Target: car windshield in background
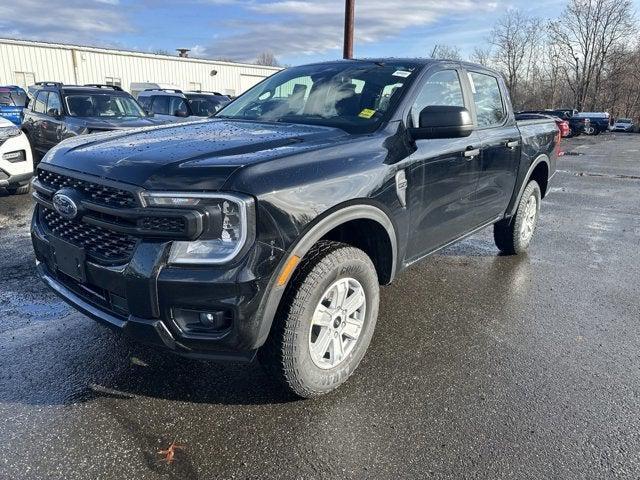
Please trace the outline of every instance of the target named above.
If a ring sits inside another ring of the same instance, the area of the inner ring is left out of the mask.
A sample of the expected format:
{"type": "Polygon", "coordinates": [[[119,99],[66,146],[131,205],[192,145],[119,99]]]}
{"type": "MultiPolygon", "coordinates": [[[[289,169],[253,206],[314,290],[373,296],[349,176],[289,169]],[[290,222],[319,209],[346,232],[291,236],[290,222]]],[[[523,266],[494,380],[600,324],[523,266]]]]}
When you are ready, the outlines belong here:
{"type": "Polygon", "coordinates": [[[131,117],[138,118],[147,116],[141,108],[132,98],[120,95],[98,94],[70,94],[65,97],[66,105],[71,116],[80,117],[106,117],[110,118],[123,117],[131,117]]]}
{"type": "Polygon", "coordinates": [[[619,119],[618,119],[617,123],[629,124],[632,123],[631,119],[623,118],[619,119]]]}
{"type": "Polygon", "coordinates": [[[338,127],[350,133],[368,133],[376,130],[385,117],[402,96],[417,73],[418,65],[405,62],[390,63],[357,61],[295,67],[277,73],[251,89],[222,110],[218,117],[254,120],[269,122],[285,122],[338,127]]]}
{"type": "Polygon", "coordinates": [[[27,103],[27,96],[24,91],[6,88],[0,88],[0,105],[4,106],[8,106],[25,107],[27,103]]]}
{"type": "Polygon", "coordinates": [[[221,96],[201,95],[185,94],[188,100],[194,115],[206,117],[213,115],[231,101],[227,97],[221,96]]]}

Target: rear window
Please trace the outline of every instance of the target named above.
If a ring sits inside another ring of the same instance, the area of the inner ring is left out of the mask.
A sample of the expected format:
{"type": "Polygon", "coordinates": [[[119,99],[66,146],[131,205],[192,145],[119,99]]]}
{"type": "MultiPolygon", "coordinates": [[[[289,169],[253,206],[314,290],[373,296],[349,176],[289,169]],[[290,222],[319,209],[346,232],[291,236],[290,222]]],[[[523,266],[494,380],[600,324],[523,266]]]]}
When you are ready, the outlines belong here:
{"type": "Polygon", "coordinates": [[[40,91],[42,92],[38,92],[35,99],[34,106],[33,110],[37,113],[45,113],[46,111],[46,107],[48,96],[48,92],[44,91],[40,91]]]}
{"type": "Polygon", "coordinates": [[[20,89],[21,90],[14,89],[0,88],[0,106],[6,106],[25,107],[27,103],[28,98],[25,91],[20,89]]]}
{"type": "Polygon", "coordinates": [[[476,108],[478,126],[479,128],[502,124],[506,118],[506,114],[498,81],[495,76],[474,72],[469,72],[469,77],[472,88],[474,100],[476,108]]]}

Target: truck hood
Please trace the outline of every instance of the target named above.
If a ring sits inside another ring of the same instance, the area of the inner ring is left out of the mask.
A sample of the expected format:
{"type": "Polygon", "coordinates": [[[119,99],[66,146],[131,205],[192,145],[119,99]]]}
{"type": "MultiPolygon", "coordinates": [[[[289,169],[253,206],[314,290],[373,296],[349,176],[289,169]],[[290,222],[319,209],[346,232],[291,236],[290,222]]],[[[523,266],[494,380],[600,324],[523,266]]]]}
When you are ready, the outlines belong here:
{"type": "Polygon", "coordinates": [[[217,119],[209,119],[193,122],[167,125],[122,131],[109,132],[77,137],[63,141],[51,150],[43,159],[45,163],[143,187],[170,190],[215,190],[220,188],[235,170],[246,165],[328,146],[350,136],[345,132],[336,128],[278,123],[274,124],[217,119]]]}

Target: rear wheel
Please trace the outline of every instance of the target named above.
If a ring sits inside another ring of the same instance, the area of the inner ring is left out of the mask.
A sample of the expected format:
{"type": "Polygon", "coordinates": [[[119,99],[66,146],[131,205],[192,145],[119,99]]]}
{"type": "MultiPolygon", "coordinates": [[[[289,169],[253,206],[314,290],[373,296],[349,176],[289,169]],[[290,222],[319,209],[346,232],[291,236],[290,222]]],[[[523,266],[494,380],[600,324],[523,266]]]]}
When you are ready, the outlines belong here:
{"type": "Polygon", "coordinates": [[[494,238],[496,246],[504,253],[509,254],[520,254],[527,250],[538,222],[541,199],[541,192],[537,181],[531,180],[525,189],[518,205],[516,213],[512,218],[503,220],[494,225],[494,238]]]}
{"type": "Polygon", "coordinates": [[[368,256],[359,249],[337,242],[322,241],[312,248],[298,268],[283,298],[269,338],[259,353],[261,363],[288,391],[300,397],[307,398],[324,394],[344,383],[357,367],[366,352],[375,328],[379,302],[379,286],[376,270],[368,256]]]}

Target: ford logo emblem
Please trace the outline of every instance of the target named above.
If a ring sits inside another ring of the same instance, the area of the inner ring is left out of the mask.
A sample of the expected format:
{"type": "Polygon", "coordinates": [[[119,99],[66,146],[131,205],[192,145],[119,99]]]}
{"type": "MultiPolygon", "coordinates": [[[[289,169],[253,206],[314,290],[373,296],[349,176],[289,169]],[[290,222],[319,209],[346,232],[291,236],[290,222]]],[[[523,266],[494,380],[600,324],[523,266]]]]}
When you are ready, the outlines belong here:
{"type": "Polygon", "coordinates": [[[64,192],[60,191],[54,195],[52,200],[54,209],[58,213],[63,217],[67,219],[71,219],[75,218],[78,214],[78,205],[70,196],[64,192]]]}

